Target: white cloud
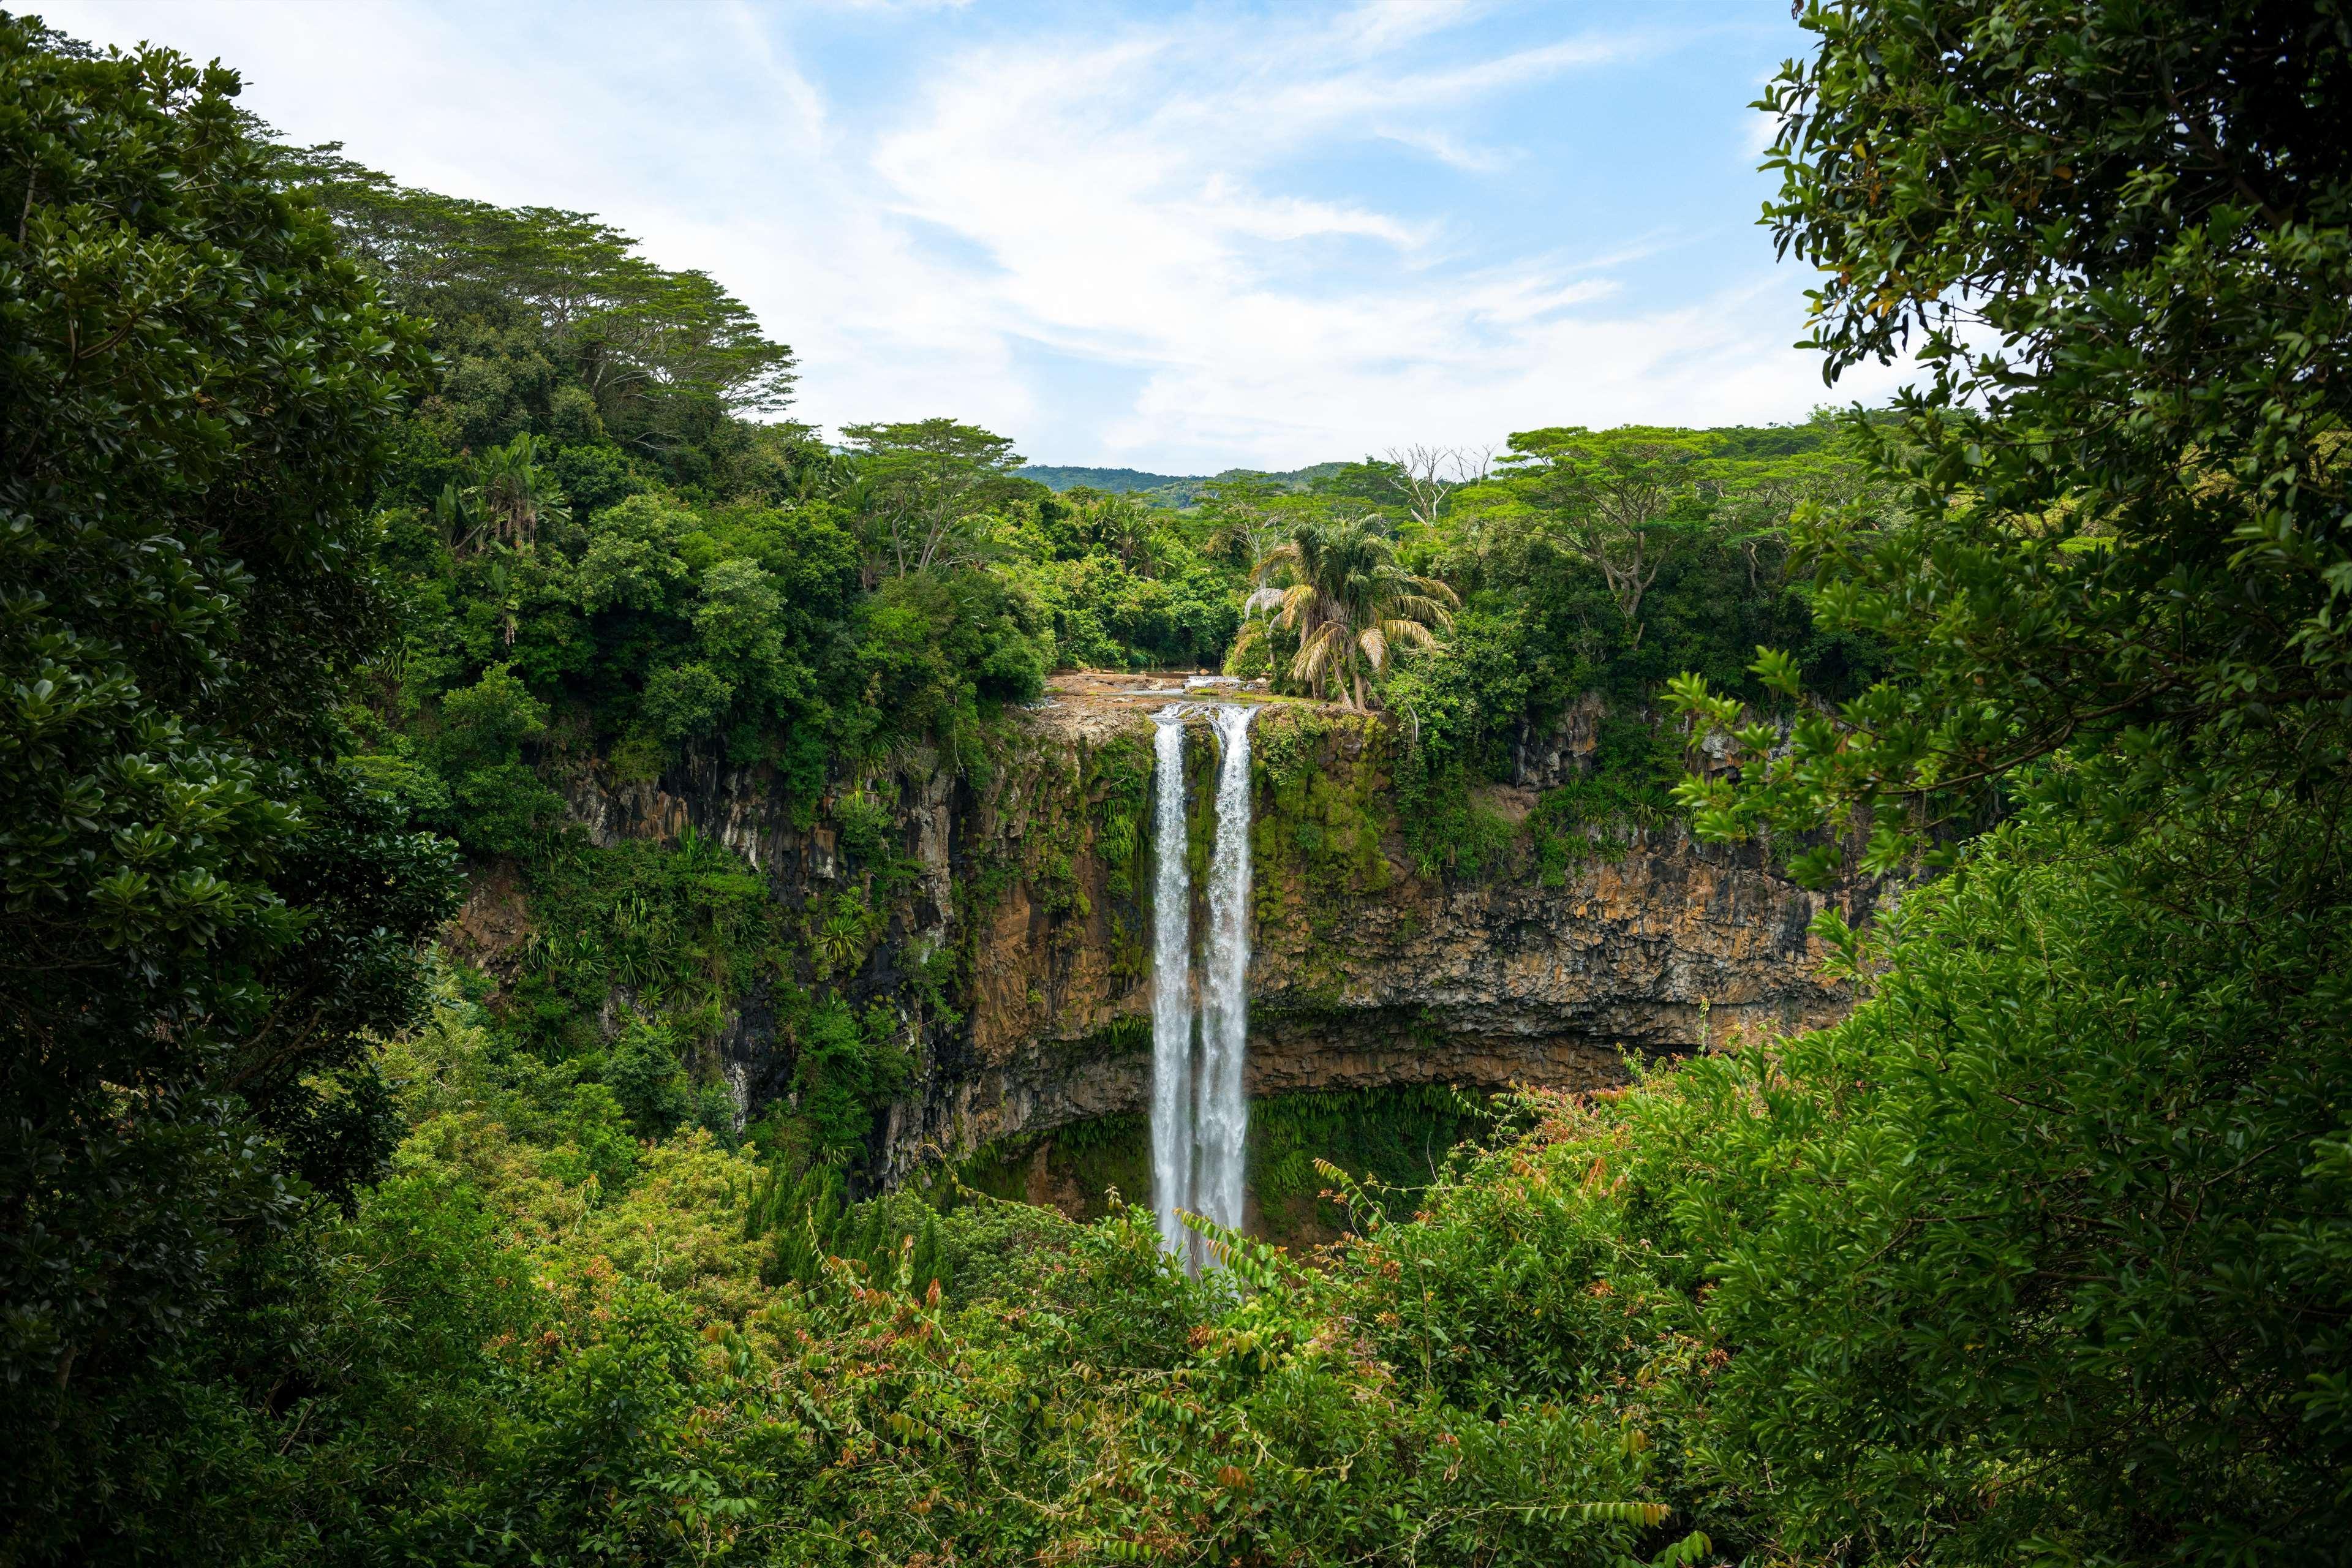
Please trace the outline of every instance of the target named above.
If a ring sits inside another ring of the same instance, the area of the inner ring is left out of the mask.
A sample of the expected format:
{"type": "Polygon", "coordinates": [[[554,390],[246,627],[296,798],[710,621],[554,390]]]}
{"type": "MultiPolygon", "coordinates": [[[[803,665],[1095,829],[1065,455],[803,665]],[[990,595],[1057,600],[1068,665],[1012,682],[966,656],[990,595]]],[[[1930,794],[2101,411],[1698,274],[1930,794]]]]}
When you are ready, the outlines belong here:
{"type": "Polygon", "coordinates": [[[1331,29],[1335,40],[1361,52],[1378,52],[1458,26],[1491,7],[1464,0],[1370,0],[1337,17],[1331,29]]]}
{"type": "Polygon", "coordinates": [[[1656,56],[1679,41],[1664,31],[1593,32],[1478,47],[1481,5],[1460,0],[1378,0],[1336,15],[1189,13],[1160,22],[1016,36],[1000,26],[935,60],[919,52],[929,31],[983,15],[857,23],[899,29],[908,52],[880,87],[847,92],[787,42],[790,16],[758,5],[532,12],[383,3],[341,6],[64,2],[48,6],[52,25],[104,42],[150,36],[245,68],[252,106],[301,141],[343,139],[353,155],[413,183],[487,199],[597,210],[667,265],[700,267],[730,284],[803,358],[802,416],[826,424],[950,413],[1007,431],[1039,458],[1194,469],[1247,462],[1283,467],[1417,439],[1480,444],[1535,424],[1791,418],[1824,395],[1795,337],[1794,279],[1773,276],[1759,236],[1748,276],[1669,308],[1626,288],[1643,264],[1688,237],[1572,233],[1517,256],[1498,253],[1472,222],[1297,173],[1305,162],[1393,144],[1427,153],[1434,178],[1480,179],[1528,157],[1478,115],[1503,96],[1656,56]]]}

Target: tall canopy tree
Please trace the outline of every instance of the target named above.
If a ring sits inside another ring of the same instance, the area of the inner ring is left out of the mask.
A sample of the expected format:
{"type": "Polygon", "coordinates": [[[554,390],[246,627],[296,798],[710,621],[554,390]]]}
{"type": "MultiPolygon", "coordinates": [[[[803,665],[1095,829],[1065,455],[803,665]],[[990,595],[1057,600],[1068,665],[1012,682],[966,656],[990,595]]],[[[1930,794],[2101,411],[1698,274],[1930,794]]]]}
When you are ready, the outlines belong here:
{"type": "Polygon", "coordinates": [[[845,426],[842,434],[861,458],[862,477],[880,523],[892,574],[902,575],[975,560],[981,540],[971,525],[1006,487],[1025,459],[1013,451],[1012,439],[943,416],[921,421],[845,426]]]}
{"type": "Polygon", "coordinates": [[[1555,536],[1601,573],[1638,648],[1643,633],[1642,601],[1686,533],[1707,521],[1709,502],[1702,463],[1712,445],[1701,432],[1627,426],[1602,433],[1570,426],[1517,433],[1497,463],[1505,478],[1498,501],[1533,527],[1555,536]]]}
{"type": "Polygon", "coordinates": [[[1281,543],[1286,516],[1281,503],[1286,492],[1280,481],[1268,475],[1250,473],[1229,476],[1208,481],[1202,488],[1198,510],[1202,522],[1202,550],[1212,557],[1246,569],[1254,578],[1266,553],[1281,543]]]}
{"type": "Polygon", "coordinates": [[[417,334],[339,252],[325,219],[282,192],[235,106],[237,77],[159,49],[99,58],[62,49],[34,23],[0,16],[0,193],[16,219],[0,237],[0,684],[13,695],[0,709],[0,898],[8,933],[0,965],[0,1516],[103,1483],[106,1401],[210,1321],[247,1242],[267,1237],[301,1201],[298,1178],[346,1192],[381,1153],[382,1093],[361,1053],[361,1031],[398,1026],[421,997],[413,944],[450,909],[448,858],[343,772],[335,711],[345,680],[376,649],[388,624],[364,504],[388,425],[428,369],[417,334]]]}
{"type": "Polygon", "coordinates": [[[333,221],[348,253],[384,284],[395,305],[447,324],[471,318],[503,323],[520,310],[543,332],[588,392],[602,426],[632,448],[661,451],[706,433],[719,415],[778,416],[787,408],[796,376],[792,350],[767,338],[751,310],[702,271],[669,271],[634,253],[635,241],[589,215],[540,207],[509,209],[403,186],[349,160],[332,146],[271,151],[278,177],[318,204],[333,221]]]}
{"type": "Polygon", "coordinates": [[[1450,503],[1459,492],[1486,479],[1495,455],[1491,447],[1479,450],[1438,447],[1423,442],[1388,449],[1380,463],[1414,525],[1425,530],[1435,528],[1446,514],[1450,503]]]}

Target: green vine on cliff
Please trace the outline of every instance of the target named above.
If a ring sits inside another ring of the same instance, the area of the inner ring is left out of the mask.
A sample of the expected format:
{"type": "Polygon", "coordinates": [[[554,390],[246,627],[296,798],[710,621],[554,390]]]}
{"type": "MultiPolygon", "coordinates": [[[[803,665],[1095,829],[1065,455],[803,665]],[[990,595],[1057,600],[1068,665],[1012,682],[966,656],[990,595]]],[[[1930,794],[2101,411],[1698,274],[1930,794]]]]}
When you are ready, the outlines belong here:
{"type": "Polygon", "coordinates": [[[1261,932],[1305,931],[1309,973],[1335,973],[1339,961],[1336,942],[1342,921],[1363,899],[1387,891],[1394,876],[1383,844],[1394,825],[1381,765],[1389,751],[1388,731],[1377,718],[1281,707],[1269,711],[1261,721],[1253,757],[1257,811],[1253,825],[1255,914],[1261,932]]]}

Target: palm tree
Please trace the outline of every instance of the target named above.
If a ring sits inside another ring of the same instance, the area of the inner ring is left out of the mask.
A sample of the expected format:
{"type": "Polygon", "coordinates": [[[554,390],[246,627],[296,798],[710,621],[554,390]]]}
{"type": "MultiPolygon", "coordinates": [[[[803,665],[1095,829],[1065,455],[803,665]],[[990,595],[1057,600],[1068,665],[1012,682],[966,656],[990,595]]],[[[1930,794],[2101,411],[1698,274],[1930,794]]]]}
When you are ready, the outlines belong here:
{"type": "Polygon", "coordinates": [[[1077,512],[1084,525],[1098,544],[1115,553],[1122,563],[1139,575],[1150,577],[1158,575],[1160,550],[1156,526],[1160,517],[1152,507],[1129,494],[1107,494],[1083,503],[1077,512]]]}
{"type": "Polygon", "coordinates": [[[503,447],[493,447],[485,453],[476,499],[500,540],[519,548],[533,542],[541,520],[568,517],[565,500],[552,475],[538,466],[543,448],[536,437],[523,432],[503,447]]]}
{"type": "Polygon", "coordinates": [[[1394,563],[1395,544],[1368,518],[1329,524],[1307,523],[1297,528],[1289,541],[1268,551],[1257,568],[1261,585],[1245,603],[1245,613],[1269,618],[1252,622],[1261,637],[1268,623],[1296,636],[1299,641],[1287,675],[1317,697],[1331,691],[1351,710],[1369,708],[1371,682],[1387,668],[1393,652],[1435,650],[1439,646],[1432,627],[1447,628],[1460,600],[1442,581],[1408,573],[1394,563]]]}
{"type": "Polygon", "coordinates": [[[468,555],[493,542],[523,550],[532,545],[542,519],[559,520],[570,516],[564,497],[553,476],[538,465],[544,447],[526,431],[506,446],[488,448],[478,462],[468,457],[466,465],[467,485],[462,489],[454,481],[446,485],[434,508],[457,554],[468,555]]]}

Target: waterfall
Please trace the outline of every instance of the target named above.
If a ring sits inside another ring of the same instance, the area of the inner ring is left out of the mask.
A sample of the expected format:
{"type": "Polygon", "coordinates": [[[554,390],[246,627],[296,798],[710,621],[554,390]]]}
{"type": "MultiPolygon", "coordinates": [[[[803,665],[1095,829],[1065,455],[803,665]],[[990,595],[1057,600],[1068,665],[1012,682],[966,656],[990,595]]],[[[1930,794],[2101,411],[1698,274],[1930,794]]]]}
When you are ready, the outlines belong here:
{"type": "Polygon", "coordinates": [[[1156,714],[1156,878],[1154,890],[1153,1054],[1150,1126],[1154,1200],[1160,1234],[1172,1251],[1185,1235],[1177,1221],[1178,1210],[1192,1208],[1194,1167],[1192,1107],[1192,1006],[1190,953],[1191,898],[1183,765],[1184,729],[1181,708],[1172,706],[1156,714]]]}
{"type": "Polygon", "coordinates": [[[1221,1226],[1237,1229],[1242,1224],[1247,1108],[1244,1079],[1247,1031],[1247,973],[1250,956],[1251,847],[1250,723],[1255,710],[1247,705],[1219,706],[1212,710],[1223,750],[1216,796],[1216,836],[1211,868],[1202,984],[1202,1067],[1196,1091],[1199,1153],[1194,1184],[1199,1212],[1221,1226]]]}
{"type": "Polygon", "coordinates": [[[1155,1207],[1164,1243],[1197,1270],[1206,1259],[1177,1218],[1181,1210],[1198,1213],[1223,1226],[1238,1227],[1242,1221],[1247,1110],[1244,1079],[1251,879],[1250,723],[1255,710],[1247,705],[1217,705],[1208,710],[1223,744],[1215,796],[1215,837],[1209,875],[1208,917],[1195,1008],[1191,932],[1192,905],[1183,772],[1184,706],[1173,705],[1156,713],[1157,806],[1154,914],[1153,1076],[1151,1131],[1155,1207]]]}

